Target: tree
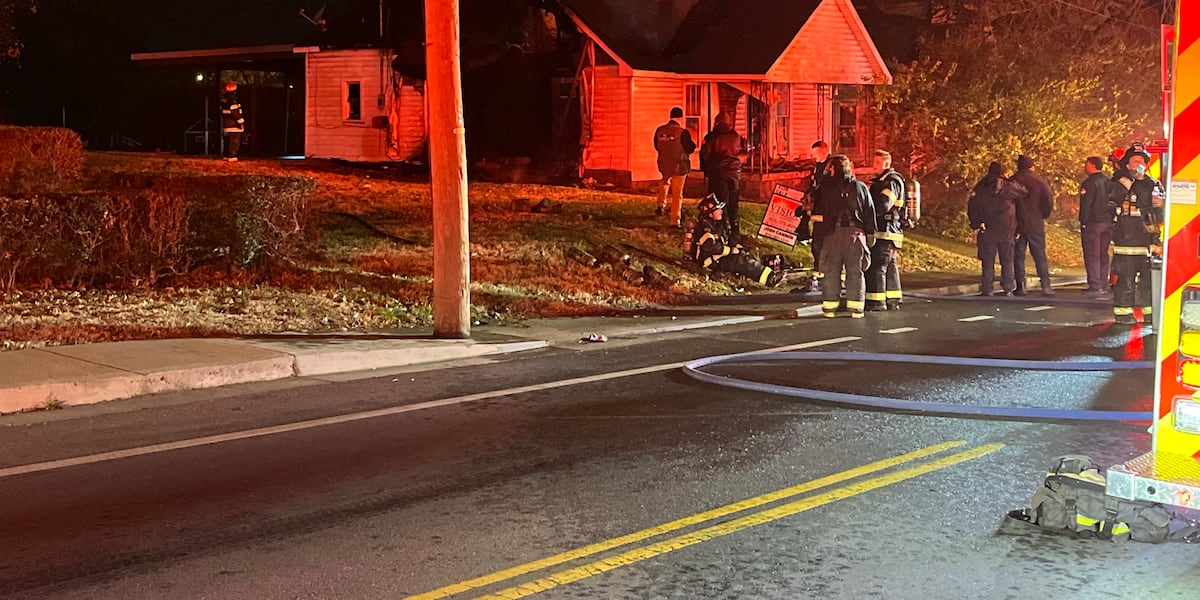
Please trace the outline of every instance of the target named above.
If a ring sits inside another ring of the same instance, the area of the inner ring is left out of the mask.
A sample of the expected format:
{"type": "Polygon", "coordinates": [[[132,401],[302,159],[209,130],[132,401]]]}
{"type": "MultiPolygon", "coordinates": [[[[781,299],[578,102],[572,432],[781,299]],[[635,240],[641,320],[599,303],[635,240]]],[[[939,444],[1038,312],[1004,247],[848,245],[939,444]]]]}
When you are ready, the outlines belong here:
{"type": "Polygon", "coordinates": [[[22,46],[18,37],[16,27],[18,15],[23,12],[36,12],[37,8],[35,0],[0,0],[0,60],[17,60],[20,56],[22,46]]]}
{"type": "Polygon", "coordinates": [[[934,225],[947,233],[965,234],[963,210],[969,189],[995,159],[1011,170],[1017,154],[1032,155],[1061,198],[1073,194],[1083,160],[1138,138],[1162,135],[1157,39],[1162,5],[1144,0],[1074,0],[1070,3],[1040,0],[1012,0],[962,5],[944,25],[932,27],[919,44],[916,62],[894,66],[895,84],[878,89],[877,100],[894,151],[922,183],[928,200],[925,211],[934,225]]]}

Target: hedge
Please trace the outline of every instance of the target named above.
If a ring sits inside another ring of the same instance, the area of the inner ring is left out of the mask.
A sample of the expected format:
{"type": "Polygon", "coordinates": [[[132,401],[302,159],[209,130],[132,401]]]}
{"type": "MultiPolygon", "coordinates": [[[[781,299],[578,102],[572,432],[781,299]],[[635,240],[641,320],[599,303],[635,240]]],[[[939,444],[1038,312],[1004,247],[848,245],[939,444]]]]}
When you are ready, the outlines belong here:
{"type": "Polygon", "coordinates": [[[83,161],[83,147],[79,134],[64,128],[0,126],[0,190],[23,193],[59,189],[74,183],[80,177],[83,161]]]}
{"type": "Polygon", "coordinates": [[[311,250],[309,195],[315,186],[313,180],[304,177],[242,175],[167,177],[137,175],[110,181],[103,191],[63,192],[0,196],[0,290],[23,284],[76,285],[123,284],[148,287],[174,275],[185,274],[201,266],[240,267],[261,273],[311,250]]]}

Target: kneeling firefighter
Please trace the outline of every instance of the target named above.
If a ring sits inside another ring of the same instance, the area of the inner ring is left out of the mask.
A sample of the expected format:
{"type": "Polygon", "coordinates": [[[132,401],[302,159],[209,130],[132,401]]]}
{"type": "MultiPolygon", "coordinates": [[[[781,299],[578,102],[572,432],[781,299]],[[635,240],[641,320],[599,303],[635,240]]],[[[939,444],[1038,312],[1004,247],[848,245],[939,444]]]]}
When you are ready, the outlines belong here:
{"type": "Polygon", "coordinates": [[[693,252],[693,259],[704,268],[719,272],[732,273],[757,282],[762,285],[772,287],[779,284],[783,278],[782,271],[766,266],[745,252],[740,245],[730,246],[727,241],[723,210],[726,206],[711,194],[700,201],[698,207],[699,219],[693,232],[694,247],[693,252]]]}

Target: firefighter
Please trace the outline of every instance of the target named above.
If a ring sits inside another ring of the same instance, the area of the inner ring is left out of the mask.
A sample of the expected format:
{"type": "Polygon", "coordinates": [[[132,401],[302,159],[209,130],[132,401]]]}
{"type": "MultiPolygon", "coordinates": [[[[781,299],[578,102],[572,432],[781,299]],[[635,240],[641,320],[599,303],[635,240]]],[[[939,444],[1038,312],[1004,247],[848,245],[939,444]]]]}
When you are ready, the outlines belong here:
{"type": "Polygon", "coordinates": [[[690,154],[696,150],[696,144],[689,131],[680,124],[678,120],[684,117],[683,108],[675,107],[670,110],[670,120],[655,130],[654,137],[654,145],[657,155],[657,164],[661,178],[656,215],[663,216],[668,210],[667,201],[669,196],[671,202],[669,217],[671,225],[677,227],[681,226],[682,197],[687,176],[691,169],[690,154]]]}
{"type": "Polygon", "coordinates": [[[898,310],[902,301],[902,292],[899,269],[899,249],[903,246],[905,221],[905,182],[903,177],[893,169],[891,154],[884,150],[877,150],[874,157],[874,167],[877,173],[870,181],[870,191],[877,219],[875,236],[876,240],[871,249],[871,265],[866,275],[866,307],[868,311],[898,310]]]}
{"type": "Polygon", "coordinates": [[[694,245],[694,260],[704,268],[719,272],[732,273],[757,282],[761,285],[773,288],[783,280],[783,272],[764,265],[744,251],[740,245],[730,245],[726,237],[726,228],[723,211],[726,205],[711,193],[699,202],[698,207],[699,217],[693,233],[694,245]]]}
{"type": "Polygon", "coordinates": [[[801,230],[806,226],[810,227],[807,233],[813,258],[813,288],[818,288],[823,277],[820,260],[824,237],[832,229],[824,223],[816,208],[817,191],[828,176],[830,149],[828,144],[822,140],[812,143],[811,150],[815,162],[807,192],[809,206],[802,205],[796,209],[796,216],[801,219],[801,230]]]}
{"type": "Polygon", "coordinates": [[[229,82],[224,87],[224,92],[221,98],[222,127],[225,138],[225,148],[224,161],[237,162],[245,126],[245,120],[243,111],[237,97],[237,83],[229,82]]]}
{"type": "Polygon", "coordinates": [[[1041,176],[1035,173],[1033,159],[1025,155],[1020,155],[1017,160],[1017,172],[1011,179],[1029,190],[1029,194],[1019,200],[1016,205],[1017,223],[1017,237],[1014,258],[1014,265],[1017,289],[1014,293],[1019,296],[1026,296],[1025,258],[1027,249],[1034,262],[1040,281],[1043,296],[1051,296],[1055,294],[1051,286],[1051,278],[1046,253],[1045,220],[1051,216],[1053,209],[1053,194],[1049,185],[1041,176]]]}
{"type": "Polygon", "coordinates": [[[699,154],[700,168],[704,173],[709,193],[715,195],[719,201],[725,204],[730,243],[735,245],[740,241],[739,212],[740,182],[742,163],[748,153],[746,140],[734,130],[731,115],[725,111],[717,115],[713,130],[705,136],[699,154]]]}
{"type": "Polygon", "coordinates": [[[1116,214],[1112,237],[1114,246],[1112,270],[1117,280],[1113,288],[1113,309],[1116,322],[1120,324],[1135,324],[1134,303],[1138,298],[1142,302],[1144,322],[1152,318],[1151,252],[1160,245],[1159,228],[1161,221],[1163,190],[1160,183],[1146,173],[1149,156],[1146,152],[1134,150],[1126,153],[1126,167],[1114,175],[1115,186],[1113,196],[1116,214]]]}
{"type": "MultiPolygon", "coordinates": [[[[853,318],[865,317],[865,285],[864,272],[869,268],[871,260],[869,246],[875,239],[877,219],[870,192],[866,185],[854,178],[852,162],[846,156],[838,155],[830,160],[832,171],[817,190],[814,200],[814,216],[821,216],[821,223],[831,228],[824,238],[820,261],[829,282],[836,282],[845,272],[846,306],[853,318]]],[[[828,282],[822,285],[822,312],[825,317],[835,317],[839,304],[840,287],[828,282]]]]}

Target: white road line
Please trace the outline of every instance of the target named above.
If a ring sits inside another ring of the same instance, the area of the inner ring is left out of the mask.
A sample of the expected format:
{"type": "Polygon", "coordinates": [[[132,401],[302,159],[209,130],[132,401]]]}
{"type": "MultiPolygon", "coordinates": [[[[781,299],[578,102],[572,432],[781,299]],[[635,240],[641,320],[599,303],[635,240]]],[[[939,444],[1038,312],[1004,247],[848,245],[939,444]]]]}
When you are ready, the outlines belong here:
{"type": "Polygon", "coordinates": [[[1045,311],[1052,310],[1056,307],[1047,305],[1037,306],[1024,309],[1030,312],[1040,312],[1045,311]]]}
{"type": "Polygon", "coordinates": [[[880,334],[890,334],[888,335],[897,334],[907,333],[909,332],[918,331],[918,328],[912,327],[902,327],[900,328],[890,329],[884,330],[880,330],[880,334]]]}
{"type": "Polygon", "coordinates": [[[975,322],[989,320],[994,319],[994,316],[988,315],[981,315],[977,316],[959,319],[960,322],[975,322]]]}
{"type": "MultiPolygon", "coordinates": [[[[53,470],[114,460],[272,435],[370,419],[539,391],[665,371],[681,368],[690,361],[683,361],[544,383],[479,393],[401,406],[242,431],[71,458],[0,469],[0,478],[53,470]]],[[[850,336],[816,341],[755,351],[749,354],[793,351],[860,340],[862,338],[850,336]]]]}

